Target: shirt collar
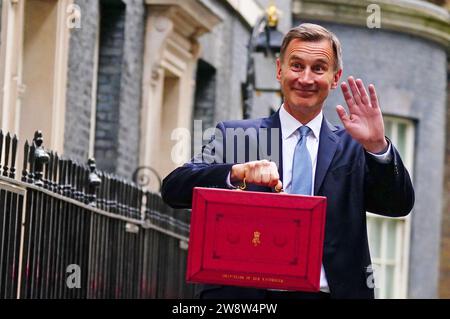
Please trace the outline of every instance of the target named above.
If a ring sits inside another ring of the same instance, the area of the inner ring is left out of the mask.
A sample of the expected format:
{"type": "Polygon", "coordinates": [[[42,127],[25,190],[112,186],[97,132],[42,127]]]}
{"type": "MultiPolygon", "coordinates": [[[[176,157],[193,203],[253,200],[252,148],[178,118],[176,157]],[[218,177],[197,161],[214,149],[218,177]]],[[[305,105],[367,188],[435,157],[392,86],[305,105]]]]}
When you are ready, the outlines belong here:
{"type": "MultiPolygon", "coordinates": [[[[289,138],[297,129],[304,124],[301,123],[290,114],[286,110],[283,103],[280,109],[279,114],[282,132],[283,139],[289,138]]],[[[314,137],[318,139],[320,133],[323,117],[323,112],[321,111],[317,116],[308,123],[306,125],[312,130],[314,137]]]]}

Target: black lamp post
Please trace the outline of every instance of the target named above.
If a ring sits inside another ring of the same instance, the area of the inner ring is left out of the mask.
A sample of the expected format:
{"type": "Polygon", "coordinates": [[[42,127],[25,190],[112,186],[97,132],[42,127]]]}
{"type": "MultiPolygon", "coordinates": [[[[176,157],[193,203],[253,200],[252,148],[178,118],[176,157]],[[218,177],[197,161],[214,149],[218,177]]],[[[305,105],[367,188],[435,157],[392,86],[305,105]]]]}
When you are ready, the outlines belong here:
{"type": "Polygon", "coordinates": [[[255,61],[253,55],[256,52],[264,52],[266,58],[275,59],[276,55],[280,50],[283,38],[283,34],[277,30],[278,18],[278,9],[273,5],[271,5],[263,16],[258,19],[254,26],[249,40],[247,56],[247,73],[246,82],[242,85],[243,107],[243,116],[246,120],[251,117],[253,104],[253,92],[258,88],[255,88],[255,61]],[[261,27],[264,30],[261,32],[261,27]]]}

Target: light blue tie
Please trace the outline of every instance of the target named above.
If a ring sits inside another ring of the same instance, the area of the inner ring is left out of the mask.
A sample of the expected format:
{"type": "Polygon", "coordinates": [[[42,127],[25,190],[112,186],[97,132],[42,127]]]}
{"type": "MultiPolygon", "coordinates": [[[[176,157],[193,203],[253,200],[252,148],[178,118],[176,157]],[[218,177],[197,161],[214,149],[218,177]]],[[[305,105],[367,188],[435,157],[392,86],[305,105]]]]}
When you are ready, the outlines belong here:
{"type": "Polygon", "coordinates": [[[311,195],[312,185],[312,164],[310,155],[306,145],[307,140],[307,136],[312,130],[307,126],[301,126],[298,130],[300,134],[300,138],[295,148],[293,161],[292,174],[292,180],[291,193],[296,194],[311,195]]]}

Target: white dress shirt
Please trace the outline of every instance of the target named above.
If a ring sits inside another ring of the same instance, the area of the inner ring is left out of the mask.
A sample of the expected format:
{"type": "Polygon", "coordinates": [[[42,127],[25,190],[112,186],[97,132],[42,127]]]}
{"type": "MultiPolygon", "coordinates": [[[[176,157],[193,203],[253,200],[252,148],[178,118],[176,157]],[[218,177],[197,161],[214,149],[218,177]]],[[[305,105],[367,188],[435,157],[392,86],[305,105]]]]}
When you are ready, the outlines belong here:
{"type": "MultiPolygon", "coordinates": [[[[291,193],[292,177],[292,170],[294,154],[294,151],[300,137],[298,129],[302,124],[284,109],[284,104],[280,109],[279,113],[281,126],[282,136],[283,171],[283,187],[286,193],[291,193]]],[[[322,111],[312,120],[306,124],[311,130],[311,133],[307,136],[306,145],[311,157],[312,167],[312,185],[311,194],[314,194],[314,184],[320,133],[323,117],[322,111]]],[[[320,290],[323,292],[330,292],[324,268],[322,263],[321,267],[320,282],[320,290]]]]}

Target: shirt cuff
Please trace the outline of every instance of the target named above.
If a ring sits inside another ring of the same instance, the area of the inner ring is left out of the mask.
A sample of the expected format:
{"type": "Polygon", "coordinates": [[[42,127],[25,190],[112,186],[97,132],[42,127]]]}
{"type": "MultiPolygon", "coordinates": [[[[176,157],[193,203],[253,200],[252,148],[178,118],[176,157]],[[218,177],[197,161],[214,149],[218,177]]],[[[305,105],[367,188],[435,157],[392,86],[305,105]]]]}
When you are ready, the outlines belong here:
{"type": "Polygon", "coordinates": [[[232,184],[231,181],[230,176],[231,178],[231,172],[229,172],[227,176],[226,183],[229,188],[236,189],[237,187],[232,184]]]}
{"type": "Polygon", "coordinates": [[[374,159],[380,163],[385,164],[389,163],[392,159],[391,148],[391,143],[392,142],[388,141],[388,147],[387,151],[381,154],[374,153],[367,151],[366,152],[371,155],[374,159]]]}

